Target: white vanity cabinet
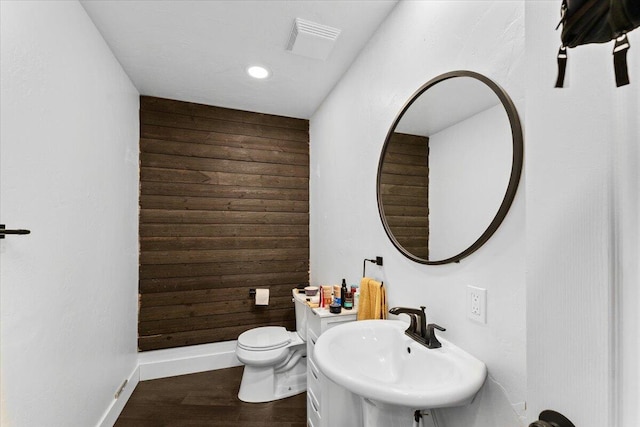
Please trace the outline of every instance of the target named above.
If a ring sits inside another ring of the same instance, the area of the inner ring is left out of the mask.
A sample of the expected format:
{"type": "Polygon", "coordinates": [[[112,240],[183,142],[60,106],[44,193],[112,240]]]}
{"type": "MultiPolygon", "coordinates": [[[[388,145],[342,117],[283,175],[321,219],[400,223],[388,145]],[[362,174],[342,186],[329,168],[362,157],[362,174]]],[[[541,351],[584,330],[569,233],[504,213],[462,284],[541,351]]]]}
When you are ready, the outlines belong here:
{"type": "MultiPolygon", "coordinates": [[[[312,427],[337,427],[344,426],[348,427],[353,425],[346,414],[353,411],[354,396],[332,382],[321,373],[314,358],[314,346],[319,336],[327,330],[338,325],[356,320],[357,310],[344,310],[339,314],[333,314],[324,308],[309,308],[307,315],[307,426],[312,427]]],[[[354,361],[345,360],[345,363],[354,363],[354,361]]]]}

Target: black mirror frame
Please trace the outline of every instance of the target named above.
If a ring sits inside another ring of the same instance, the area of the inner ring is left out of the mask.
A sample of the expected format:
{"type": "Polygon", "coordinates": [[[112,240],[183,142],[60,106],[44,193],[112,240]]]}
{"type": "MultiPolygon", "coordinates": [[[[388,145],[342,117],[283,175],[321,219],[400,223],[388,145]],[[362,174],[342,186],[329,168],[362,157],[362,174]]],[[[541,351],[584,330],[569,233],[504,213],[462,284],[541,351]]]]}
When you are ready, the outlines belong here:
{"type": "Polygon", "coordinates": [[[484,75],[469,70],[458,70],[442,74],[430,80],[416,91],[405,104],[395,119],[386,137],[379,160],[376,184],[377,201],[379,214],[385,231],[392,243],[404,256],[418,263],[429,265],[439,265],[459,262],[476,251],[487,242],[496,231],[506,216],[516,195],[522,171],[524,150],[523,143],[523,133],[521,123],[514,103],[504,89],[484,75]],[[458,254],[444,260],[431,261],[415,256],[400,245],[390,229],[385,216],[380,191],[381,186],[382,164],[390,139],[397,125],[409,107],[427,90],[436,84],[455,77],[470,77],[481,81],[491,88],[500,100],[507,113],[511,129],[513,146],[512,159],[512,165],[509,183],[502,202],[494,218],[487,228],[473,244],[458,254]]]}

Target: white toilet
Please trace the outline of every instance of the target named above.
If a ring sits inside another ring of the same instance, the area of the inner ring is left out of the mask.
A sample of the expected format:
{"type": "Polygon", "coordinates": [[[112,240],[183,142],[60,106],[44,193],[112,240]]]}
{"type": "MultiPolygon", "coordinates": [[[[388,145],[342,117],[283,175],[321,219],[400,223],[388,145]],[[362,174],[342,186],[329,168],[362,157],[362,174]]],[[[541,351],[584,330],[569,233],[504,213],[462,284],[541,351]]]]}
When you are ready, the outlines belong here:
{"type": "Polygon", "coordinates": [[[306,391],[306,328],[308,307],[305,302],[304,293],[298,294],[294,288],[293,294],[297,331],[291,332],[280,326],[270,326],[255,328],[244,332],[238,337],[236,349],[236,356],[245,365],[238,396],[241,401],[254,403],[265,402],[281,399],[306,391]]]}

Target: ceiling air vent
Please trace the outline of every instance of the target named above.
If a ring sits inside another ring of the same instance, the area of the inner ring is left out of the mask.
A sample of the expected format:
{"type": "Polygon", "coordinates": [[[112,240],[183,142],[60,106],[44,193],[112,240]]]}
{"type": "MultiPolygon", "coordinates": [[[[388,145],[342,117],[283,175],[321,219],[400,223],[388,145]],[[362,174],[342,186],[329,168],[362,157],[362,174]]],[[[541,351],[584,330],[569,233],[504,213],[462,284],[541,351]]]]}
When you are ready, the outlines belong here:
{"type": "Polygon", "coordinates": [[[286,49],[295,54],[311,58],[324,60],[328,57],[332,50],[335,42],[342,30],[298,18],[296,17],[286,49]]]}

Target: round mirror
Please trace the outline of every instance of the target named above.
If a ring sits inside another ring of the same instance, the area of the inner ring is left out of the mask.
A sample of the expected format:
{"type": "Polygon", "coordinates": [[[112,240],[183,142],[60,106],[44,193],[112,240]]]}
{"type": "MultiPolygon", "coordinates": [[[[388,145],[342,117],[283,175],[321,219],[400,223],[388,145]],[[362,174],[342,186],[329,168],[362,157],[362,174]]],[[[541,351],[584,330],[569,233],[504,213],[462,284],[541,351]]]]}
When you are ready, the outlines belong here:
{"type": "Polygon", "coordinates": [[[523,158],[523,140],[521,124],[513,102],[502,88],[485,76],[471,71],[455,71],[438,76],[424,85],[410,98],[394,121],[387,135],[378,167],[377,192],[379,212],[386,232],[393,243],[404,255],[417,262],[434,265],[456,262],[476,251],[493,235],[505,217],[515,196],[521,174],[523,158]]]}

